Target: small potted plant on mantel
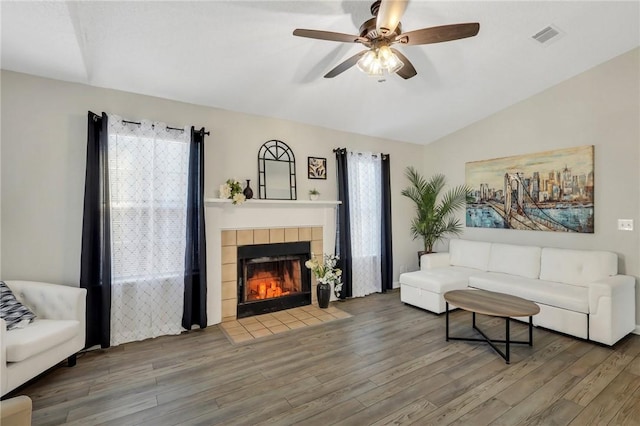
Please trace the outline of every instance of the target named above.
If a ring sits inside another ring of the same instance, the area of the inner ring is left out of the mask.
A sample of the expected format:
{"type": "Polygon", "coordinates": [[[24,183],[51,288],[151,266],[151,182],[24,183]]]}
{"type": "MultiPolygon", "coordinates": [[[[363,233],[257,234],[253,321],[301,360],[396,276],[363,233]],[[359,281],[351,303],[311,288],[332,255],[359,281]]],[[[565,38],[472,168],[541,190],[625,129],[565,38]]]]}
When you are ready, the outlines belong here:
{"type": "Polygon", "coordinates": [[[309,197],[311,201],[315,201],[319,198],[320,192],[315,188],[313,188],[309,190],[309,197]]]}
{"type": "Polygon", "coordinates": [[[466,205],[471,191],[465,184],[450,189],[441,195],[447,181],[443,174],[436,174],[427,180],[423,177],[412,167],[407,167],[405,174],[411,185],[403,190],[401,194],[411,199],[416,204],[416,214],[411,223],[411,232],[414,239],[423,238],[424,251],[418,251],[418,260],[424,254],[433,252],[433,247],[435,243],[448,235],[458,235],[462,233],[463,226],[455,216],[455,212],[466,205]]]}

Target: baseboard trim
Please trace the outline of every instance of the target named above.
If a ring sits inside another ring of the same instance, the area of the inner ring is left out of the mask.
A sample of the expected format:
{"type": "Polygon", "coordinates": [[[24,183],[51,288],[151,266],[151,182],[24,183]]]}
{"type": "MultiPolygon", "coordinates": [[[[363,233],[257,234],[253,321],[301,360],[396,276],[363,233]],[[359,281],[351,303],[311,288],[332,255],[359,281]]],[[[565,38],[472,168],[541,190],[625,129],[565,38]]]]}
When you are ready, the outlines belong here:
{"type": "Polygon", "coordinates": [[[631,333],[638,335],[640,335],[640,325],[637,324],[635,330],[631,333]]]}

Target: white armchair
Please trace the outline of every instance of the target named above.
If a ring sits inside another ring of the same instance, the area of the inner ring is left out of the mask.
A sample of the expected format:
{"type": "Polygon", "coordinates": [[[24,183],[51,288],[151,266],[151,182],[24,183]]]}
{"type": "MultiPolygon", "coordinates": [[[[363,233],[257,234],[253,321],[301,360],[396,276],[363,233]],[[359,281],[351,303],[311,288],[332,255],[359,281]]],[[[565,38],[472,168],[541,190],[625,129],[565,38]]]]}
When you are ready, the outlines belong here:
{"type": "Polygon", "coordinates": [[[5,281],[18,300],[36,314],[37,318],[30,324],[23,328],[7,330],[5,321],[0,320],[0,386],[2,396],[67,358],[71,367],[75,364],[75,354],[85,346],[85,333],[86,289],[46,283],[23,281],[5,281]]]}

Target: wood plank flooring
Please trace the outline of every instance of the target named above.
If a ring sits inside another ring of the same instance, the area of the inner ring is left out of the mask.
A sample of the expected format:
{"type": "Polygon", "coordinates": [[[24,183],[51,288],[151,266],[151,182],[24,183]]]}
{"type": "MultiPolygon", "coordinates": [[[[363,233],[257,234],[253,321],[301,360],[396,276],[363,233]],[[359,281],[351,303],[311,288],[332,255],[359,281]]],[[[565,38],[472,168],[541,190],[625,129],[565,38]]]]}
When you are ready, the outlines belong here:
{"type": "MultiPolygon", "coordinates": [[[[398,291],[334,304],[354,317],[232,345],[217,325],[200,331],[128,344],[106,350],[91,351],[81,356],[75,368],[62,364],[16,393],[29,395],[34,403],[33,425],[209,425],[218,424],[257,425],[384,425],[389,424],[454,425],[640,425],[640,336],[632,335],[610,348],[535,328],[533,347],[514,345],[509,366],[484,343],[444,342],[445,318],[400,303],[398,291]]],[[[451,334],[472,337],[470,313],[457,310],[451,314],[451,334]]],[[[493,337],[503,338],[503,320],[479,315],[477,323],[493,337]]],[[[518,339],[526,339],[527,325],[515,322],[511,330],[518,339]]]]}

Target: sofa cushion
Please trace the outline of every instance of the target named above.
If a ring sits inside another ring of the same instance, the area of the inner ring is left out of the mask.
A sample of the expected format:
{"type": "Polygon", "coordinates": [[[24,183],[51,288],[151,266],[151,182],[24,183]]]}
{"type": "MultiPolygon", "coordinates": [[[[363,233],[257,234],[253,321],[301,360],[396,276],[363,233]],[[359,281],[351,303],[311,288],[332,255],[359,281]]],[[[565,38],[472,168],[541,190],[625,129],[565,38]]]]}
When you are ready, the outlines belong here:
{"type": "Polygon", "coordinates": [[[584,250],[575,250],[551,248],[542,248],[540,279],[548,281],[552,281],[587,287],[588,283],[597,281],[617,274],[617,255],[611,252],[584,250]]]}
{"type": "Polygon", "coordinates": [[[80,333],[80,323],[76,320],[59,320],[37,319],[25,328],[11,330],[6,333],[6,358],[7,362],[19,362],[50,349],[75,337],[80,333]]]}
{"type": "Polygon", "coordinates": [[[491,243],[456,239],[452,239],[449,246],[450,260],[451,265],[477,269],[483,271],[487,271],[491,247],[491,243]]]}
{"type": "Polygon", "coordinates": [[[5,319],[7,330],[23,327],[34,320],[36,316],[31,310],[18,301],[10,288],[2,281],[0,281],[0,318],[5,319]]]}
{"type": "Polygon", "coordinates": [[[541,247],[493,243],[491,247],[488,267],[488,271],[498,272],[535,279],[539,278],[540,271],[541,247]]]}
{"type": "Polygon", "coordinates": [[[437,268],[405,273],[401,274],[399,280],[401,284],[408,285],[435,293],[443,293],[451,290],[467,288],[470,275],[482,273],[476,269],[457,267],[451,267],[437,268]]]}
{"type": "Polygon", "coordinates": [[[582,313],[589,313],[588,293],[588,289],[583,287],[563,284],[561,283],[521,277],[506,274],[491,272],[486,272],[469,277],[469,286],[474,288],[509,294],[520,297],[535,302],[547,305],[582,313]]]}

